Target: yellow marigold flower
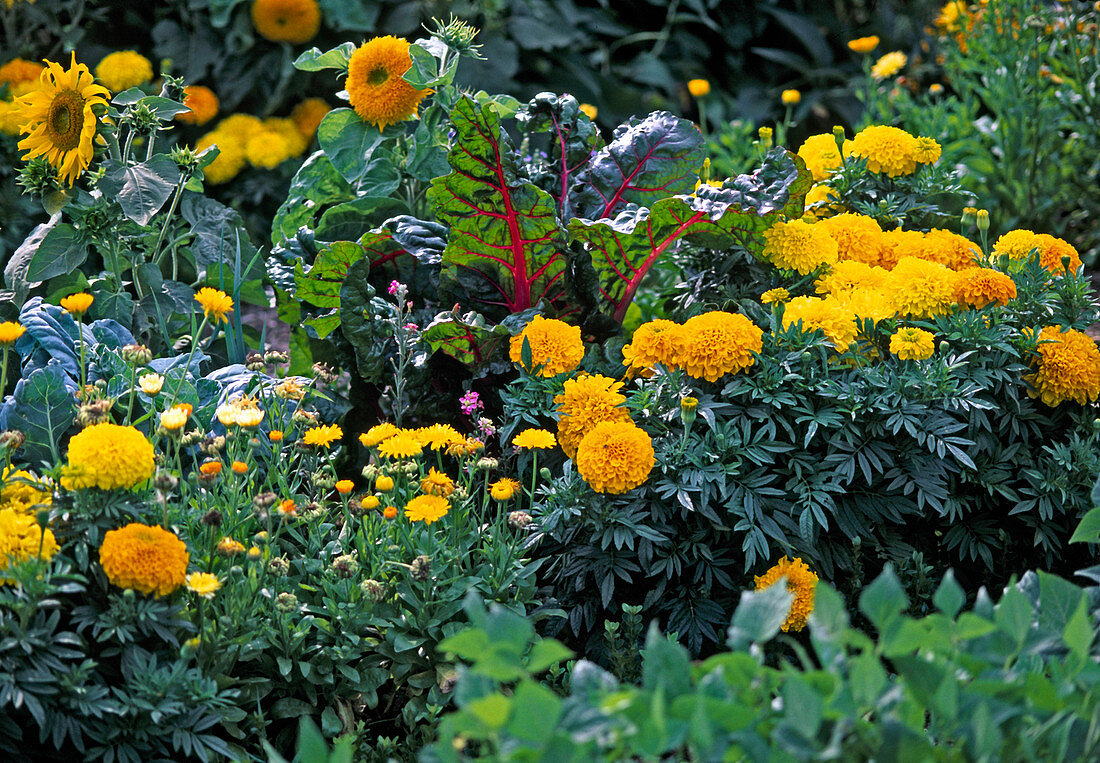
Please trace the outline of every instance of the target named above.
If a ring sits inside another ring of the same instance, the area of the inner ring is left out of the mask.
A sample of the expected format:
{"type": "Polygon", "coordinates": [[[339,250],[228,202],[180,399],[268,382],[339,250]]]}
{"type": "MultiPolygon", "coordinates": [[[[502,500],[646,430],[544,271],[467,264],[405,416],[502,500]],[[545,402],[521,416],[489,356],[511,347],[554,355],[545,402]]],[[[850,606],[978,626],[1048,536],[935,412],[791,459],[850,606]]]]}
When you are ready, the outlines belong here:
{"type": "Polygon", "coordinates": [[[1044,327],[1039,334],[1036,350],[1038,357],[1036,373],[1024,377],[1035,389],[1028,394],[1040,397],[1046,405],[1053,407],[1072,399],[1082,405],[1096,400],[1100,392],[1100,353],[1094,340],[1082,332],[1071,329],[1063,332],[1060,325],[1044,327]]]}
{"type": "Polygon", "coordinates": [[[422,493],[440,496],[447,498],[453,493],[455,488],[453,479],[448,475],[438,471],[433,466],[429,471],[428,475],[420,481],[420,489],[422,493]]]}
{"type": "Polygon", "coordinates": [[[76,293],[64,298],[60,300],[60,306],[68,313],[79,316],[86,312],[90,307],[94,300],[93,295],[86,293],[76,293]]]}
{"type": "Polygon", "coordinates": [[[246,550],[243,544],[236,540],[228,536],[222,538],[216,546],[216,551],[226,556],[235,556],[246,552],[246,550]]]}
{"type": "Polygon", "coordinates": [[[219,122],[215,131],[225,135],[239,143],[243,146],[251,137],[263,129],[263,122],[259,118],[249,114],[235,113],[226,117],[219,122]]]}
{"type": "Polygon", "coordinates": [[[820,220],[816,224],[826,231],[836,243],[840,260],[853,260],[871,266],[881,266],[886,245],[881,227],[875,219],[868,216],[851,213],[844,213],[820,220]]]}
{"type": "Polygon", "coordinates": [[[138,382],[141,389],[147,396],[155,396],[162,390],[164,382],[164,377],[155,373],[147,373],[138,378],[138,382]]]}
{"type": "Polygon", "coordinates": [[[373,510],[378,508],[380,504],[380,501],[378,497],[373,495],[366,495],[361,500],[361,505],[364,510],[373,510]]]}
{"type": "Polygon", "coordinates": [[[808,222],[825,219],[834,215],[844,212],[845,208],[839,203],[839,195],[835,189],[823,184],[819,183],[811,187],[804,199],[804,213],[803,218],[808,222]]]}
{"type": "Polygon", "coordinates": [[[918,259],[925,259],[924,252],[924,233],[919,231],[907,231],[899,229],[883,232],[883,239],[885,246],[882,255],[882,266],[891,271],[903,257],[912,257],[918,259]]]}
{"type": "Polygon", "coordinates": [[[794,597],[787,617],[781,626],[782,631],[786,632],[803,630],[814,607],[816,587],[818,576],[797,556],[793,561],[784,556],[771,568],[762,575],[754,577],[756,591],[769,587],[785,577],[787,589],[794,597]]]}
{"type": "MultiPolygon", "coordinates": [[[[633,335],[629,353],[629,364],[632,369],[647,370],[659,363],[669,368],[676,368],[675,352],[677,331],[681,330],[679,324],[667,319],[655,319],[638,326],[633,335]]],[[[628,354],[624,345],[624,359],[628,354]]]]}
{"type": "Polygon", "coordinates": [[[305,99],[297,104],[292,111],[290,117],[301,135],[311,140],[315,134],[320,123],[331,109],[330,105],[323,99],[315,97],[305,99]]]}
{"type": "Polygon", "coordinates": [[[705,79],[697,78],[688,81],[687,86],[689,93],[696,98],[700,98],[708,95],[711,91],[711,86],[708,80],[705,79]]]}
{"type": "Polygon", "coordinates": [[[494,501],[502,502],[510,500],[521,487],[520,483],[516,480],[511,478],[501,478],[490,485],[490,496],[494,501]]]}
{"type": "Polygon", "coordinates": [[[1002,235],[995,243],[993,249],[993,257],[1008,256],[1014,265],[1024,261],[1033,249],[1038,249],[1041,266],[1055,274],[1063,274],[1065,266],[1062,259],[1067,260],[1070,272],[1076,272],[1082,264],[1079,254],[1071,244],[1059,238],[1046,234],[1037,234],[1025,229],[1017,229],[1002,235]]]}
{"type": "Polygon", "coordinates": [[[573,371],[583,359],[585,350],[579,327],[570,325],[555,319],[546,319],[537,314],[524,328],[521,333],[511,338],[509,355],[513,362],[522,365],[522,349],[525,338],[530,345],[533,368],[525,369],[531,373],[537,367],[539,376],[548,377],[573,371]]]}
{"type": "Polygon", "coordinates": [[[0,481],[0,509],[11,509],[19,513],[32,513],[41,508],[49,508],[52,504],[52,491],[49,483],[40,480],[31,473],[24,470],[16,470],[9,466],[3,471],[3,475],[0,481]]]}
{"type": "Polygon", "coordinates": [[[564,383],[562,393],[553,398],[559,415],[557,438],[567,457],[573,459],[580,441],[595,425],[604,421],[632,421],[629,413],[623,406],[627,398],[620,393],[624,383],[605,376],[583,374],[564,383]]]}
{"type": "Polygon", "coordinates": [[[449,425],[437,423],[416,431],[416,435],[426,447],[436,451],[445,449],[449,446],[463,441],[464,437],[449,425]]]}
{"type": "Polygon", "coordinates": [[[263,169],[273,169],[283,162],[296,155],[289,143],[283,136],[273,131],[263,130],[248,140],[245,147],[245,155],[248,161],[252,166],[263,169]]]}
{"type": "Polygon", "coordinates": [[[891,177],[913,174],[917,163],[916,156],[919,149],[918,139],[898,127],[875,125],[865,128],[850,141],[845,142],[844,155],[865,158],[869,171],[877,173],[885,173],[891,177]]]}
{"type": "Polygon", "coordinates": [[[202,287],[195,295],[194,299],[202,306],[205,316],[215,322],[228,322],[227,314],[233,311],[233,299],[220,290],[209,287],[202,287]]]}
{"type": "Polygon", "coordinates": [[[847,44],[850,50],[856,53],[865,54],[873,51],[878,45],[880,41],[878,36],[866,36],[850,40],[847,44]]]}
{"type": "Polygon", "coordinates": [[[319,30],[321,21],[321,11],[317,0],[254,0],[251,9],[251,20],[257,32],[263,37],[273,42],[281,43],[300,44],[308,42],[316,36],[319,30]]]}
{"type": "Polygon", "coordinates": [[[150,60],[133,50],[125,50],[110,53],[102,59],[95,69],[95,77],[112,92],[117,93],[133,87],[148,83],[153,77],[153,69],[150,60]]]}
{"type": "Polygon", "coordinates": [[[425,444],[413,433],[403,431],[382,441],[377,447],[379,454],[388,458],[411,458],[421,455],[425,444]]]}
{"type": "Polygon", "coordinates": [[[921,164],[933,164],[940,158],[942,151],[940,144],[932,138],[926,137],[917,137],[917,147],[914,153],[914,157],[917,162],[921,164]]]}
{"type": "Polygon", "coordinates": [[[597,107],[591,104],[581,103],[579,106],[579,110],[586,115],[589,119],[593,120],[597,119],[598,111],[597,107]]]}
{"type": "Polygon", "coordinates": [[[385,475],[381,475],[376,478],[375,483],[375,491],[382,493],[386,493],[390,491],[394,488],[394,482],[392,478],[385,475]]]}
{"type": "Polygon", "coordinates": [[[977,260],[983,257],[982,251],[979,245],[960,235],[946,230],[934,229],[924,234],[921,258],[936,262],[956,271],[974,267],[977,260]]]}
{"type": "Polygon", "coordinates": [[[0,324],[0,346],[5,346],[10,345],[17,341],[26,331],[25,327],[19,322],[5,321],[0,324]]]}
{"type": "Polygon", "coordinates": [[[342,429],[337,425],[321,425],[323,426],[312,427],[304,432],[301,440],[303,444],[314,447],[323,448],[330,448],[334,442],[339,441],[343,434],[342,429]]]}
{"type": "Polygon", "coordinates": [[[550,449],[554,447],[556,443],[556,438],[553,434],[543,429],[528,428],[524,430],[512,440],[512,445],[517,448],[534,449],[550,449]]]}
{"type": "Polygon", "coordinates": [[[889,351],[901,360],[922,360],[931,357],[935,351],[934,335],[930,332],[918,328],[908,327],[899,328],[890,338],[889,351]]]}
{"type": "Polygon", "coordinates": [[[2,574],[13,564],[36,558],[50,560],[59,549],[54,535],[50,529],[43,529],[38,523],[34,514],[17,511],[12,508],[2,508],[0,512],[0,584],[15,583],[15,579],[2,574]]]}
{"type": "Polygon", "coordinates": [[[1006,305],[1018,295],[1016,285],[1010,277],[996,270],[978,267],[973,267],[960,271],[956,283],[956,300],[964,307],[982,308],[990,304],[1006,305]]]}
{"type": "Polygon", "coordinates": [[[365,433],[360,435],[359,439],[361,444],[365,447],[374,447],[386,439],[396,434],[400,431],[395,425],[389,422],[384,422],[374,426],[365,433]]]}
{"type": "Polygon", "coordinates": [[[217,145],[219,152],[218,156],[209,164],[203,168],[204,179],[212,185],[222,184],[234,178],[246,166],[247,160],[245,152],[244,143],[230,136],[226,133],[215,131],[205,135],[196,142],[195,150],[200,153],[213,145],[217,145]]]}
{"type": "Polygon", "coordinates": [[[766,291],[761,295],[760,300],[762,304],[786,303],[790,298],[790,293],[786,288],[778,287],[766,291]]]}
{"type": "Polygon", "coordinates": [[[651,439],[645,431],[630,422],[607,421],[596,425],[581,441],[575,459],[578,472],[594,491],[601,493],[620,494],[645,483],[655,463],[655,455],[651,439]]]}
{"type": "Polygon", "coordinates": [[[876,323],[882,320],[894,317],[897,311],[890,292],[889,284],[890,274],[884,271],[887,278],[884,288],[880,289],[866,288],[849,291],[834,297],[827,297],[834,300],[857,319],[870,319],[876,323]]]}
{"type": "Polygon", "coordinates": [[[186,583],[187,589],[201,597],[209,599],[213,598],[214,594],[220,589],[222,584],[216,574],[201,572],[194,572],[186,577],[186,583]]]}
{"type": "Polygon", "coordinates": [[[911,257],[903,257],[891,273],[892,295],[898,312],[916,318],[930,318],[951,313],[957,305],[955,290],[957,274],[941,264],[911,257]]]}
{"type": "Polygon", "coordinates": [[[427,524],[435,523],[449,512],[449,503],[446,498],[436,495],[420,495],[410,500],[405,507],[405,515],[412,523],[421,521],[427,524]]]}
{"type": "Polygon", "coordinates": [[[18,148],[26,152],[21,157],[25,162],[42,155],[58,171],[59,177],[71,187],[75,181],[87,168],[93,157],[93,145],[99,121],[92,107],[107,108],[108,89],[95,84],[91,73],[85,65],[76,63],[74,51],[69,70],[54,62],[47,62],[47,68],[42,72],[38,88],[19,99],[24,123],[20,130],[28,136],[19,141],[18,148]]]}
{"type": "Polygon", "coordinates": [[[184,88],[184,94],[183,105],[187,107],[189,111],[176,115],[177,120],[184,123],[201,126],[211,121],[217,114],[220,103],[216,95],[210,88],[200,85],[189,85],[184,88]]]}
{"type": "Polygon", "coordinates": [[[690,377],[714,381],[728,373],[735,373],[751,366],[755,361],[753,354],[762,351],[762,330],[742,315],[718,311],[714,311],[691,317],[676,335],[676,362],[690,377]]]}
{"type": "Polygon", "coordinates": [[[354,482],[351,480],[338,480],[334,486],[338,494],[343,495],[348,495],[354,490],[354,482]]]}
{"type": "Polygon", "coordinates": [[[854,293],[866,290],[876,291],[885,290],[890,279],[890,273],[882,268],[869,265],[857,260],[839,260],[832,268],[830,272],[819,277],[814,284],[817,294],[845,297],[854,293]]]}
{"type": "Polygon", "coordinates": [[[148,480],[154,472],[154,453],[153,446],[140,431],[131,426],[121,426],[110,423],[102,423],[89,426],[70,439],[67,464],[61,484],[68,490],[96,487],[103,490],[130,489],[148,480]]]}
{"type": "Polygon", "coordinates": [[[872,75],[876,80],[881,80],[894,75],[902,69],[906,64],[908,60],[907,56],[903,53],[899,51],[893,51],[880,57],[871,68],[872,75]]]}
{"type": "Polygon", "coordinates": [[[19,134],[22,121],[21,110],[17,104],[0,99],[0,134],[15,136],[19,134]]]}
{"type": "Polygon", "coordinates": [[[170,432],[175,432],[183,428],[186,424],[190,415],[190,406],[182,405],[175,405],[160,414],[160,423],[163,428],[170,432]]]}
{"type": "Polygon", "coordinates": [[[791,106],[798,104],[801,100],[801,94],[799,90],[795,89],[788,89],[781,92],[781,101],[784,105],[791,106]]]}
{"type": "Polygon", "coordinates": [[[352,55],[349,64],[346,86],[351,106],[365,123],[376,125],[380,130],[391,124],[415,117],[420,103],[431,91],[416,89],[404,80],[403,76],[411,67],[410,44],[405,40],[390,35],[371,39],[358,48],[352,55]]]}
{"type": "Polygon", "coordinates": [[[843,161],[836,139],[832,133],[809,136],[798,149],[797,154],[806,164],[816,183],[825,180],[835,170],[841,166],[843,161]]]}
{"type": "Polygon", "coordinates": [[[161,597],[172,593],[185,582],[189,556],[186,546],[175,534],[158,526],[150,526],[138,523],[131,523],[121,528],[107,532],[99,549],[100,563],[110,582],[115,586],[161,597]]]}
{"type": "Polygon", "coordinates": [[[299,156],[309,147],[309,138],[302,133],[292,118],[270,117],[262,121],[262,132],[272,132],[277,134],[285,140],[291,156],[299,156]]]}
{"type": "Polygon", "coordinates": [[[838,258],[838,245],[825,228],[817,224],[811,225],[800,219],[784,222],[777,222],[764,232],[765,245],[762,253],[763,258],[780,268],[795,271],[802,275],[806,275],[823,266],[835,263],[838,258]]]}
{"type": "Polygon", "coordinates": [[[782,322],[784,329],[801,322],[802,332],[809,332],[819,328],[839,352],[845,352],[857,335],[857,327],[854,313],[835,297],[821,298],[803,296],[793,298],[785,307],[782,322]]]}
{"type": "Polygon", "coordinates": [[[13,86],[23,83],[31,83],[37,81],[46,67],[40,63],[26,60],[21,58],[15,58],[0,66],[0,84],[7,84],[13,86]]]}

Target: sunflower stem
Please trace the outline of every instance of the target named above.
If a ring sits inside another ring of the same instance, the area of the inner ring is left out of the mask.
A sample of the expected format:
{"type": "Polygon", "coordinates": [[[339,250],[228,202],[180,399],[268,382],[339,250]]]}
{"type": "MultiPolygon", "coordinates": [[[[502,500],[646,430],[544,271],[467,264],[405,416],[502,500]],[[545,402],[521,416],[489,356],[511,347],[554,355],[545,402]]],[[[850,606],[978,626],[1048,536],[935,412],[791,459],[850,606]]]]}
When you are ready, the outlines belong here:
{"type": "MultiPolygon", "coordinates": [[[[166,216],[151,257],[151,261],[155,264],[159,265],[163,256],[160,249],[177,206],[186,181],[182,178],[177,184],[168,212],[166,216]]],[[[178,260],[176,247],[172,247],[172,280],[177,280],[178,274],[178,260]]]]}

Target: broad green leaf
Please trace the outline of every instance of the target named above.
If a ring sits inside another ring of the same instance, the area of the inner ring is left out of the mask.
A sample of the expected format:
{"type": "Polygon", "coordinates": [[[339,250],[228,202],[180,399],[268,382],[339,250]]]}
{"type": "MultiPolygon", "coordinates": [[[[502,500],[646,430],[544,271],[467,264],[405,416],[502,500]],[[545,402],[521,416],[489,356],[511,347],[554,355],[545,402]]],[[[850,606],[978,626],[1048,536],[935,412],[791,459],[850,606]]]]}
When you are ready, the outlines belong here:
{"type": "MultiPolygon", "coordinates": [[[[59,223],[45,233],[30,256],[25,277],[28,282],[40,282],[56,276],[71,272],[83,264],[87,257],[87,247],[80,232],[69,223],[59,223]]],[[[18,256],[24,247],[20,248],[13,257],[18,256]]],[[[32,237],[38,232],[37,228],[32,237]]]]}
{"type": "Polygon", "coordinates": [[[1100,505],[1088,511],[1082,519],[1070,539],[1069,543],[1096,543],[1100,542],[1100,505]]]}
{"type": "Polygon", "coordinates": [[[387,361],[393,345],[393,330],[391,321],[395,316],[395,309],[392,304],[376,296],[369,282],[370,263],[365,259],[359,259],[348,268],[346,277],[340,286],[338,316],[343,335],[355,350],[357,368],[361,377],[369,381],[379,381],[387,372],[387,361]]]}
{"type": "Polygon", "coordinates": [[[651,690],[663,688],[669,697],[674,698],[690,689],[690,662],[687,650],[665,637],[654,622],[649,626],[643,658],[642,682],[644,688],[651,690]]]}
{"type": "Polygon", "coordinates": [[[648,207],[660,199],[679,194],[692,193],[706,157],[705,142],[701,134],[691,122],[667,112],[659,111],[650,114],[640,121],[635,118],[616,128],[613,141],[595,154],[587,164],[583,182],[574,185],[570,195],[573,214],[582,218],[595,219],[612,217],[631,204],[648,207]]]}
{"type": "Polygon", "coordinates": [[[452,312],[439,314],[423,331],[422,338],[433,351],[441,351],[469,366],[478,366],[493,357],[502,346],[509,340],[510,332],[501,326],[488,324],[480,313],[470,312],[463,314],[452,312]]]}
{"type": "Polygon", "coordinates": [[[908,605],[908,600],[902,587],[891,565],[887,564],[882,573],[870,584],[864,588],[860,595],[859,602],[859,610],[881,631],[886,623],[898,614],[906,609],[908,605]]]}
{"type": "Polygon", "coordinates": [[[318,241],[354,241],[389,218],[409,210],[404,201],[386,196],[360,196],[354,200],[339,204],[325,211],[318,222],[315,232],[318,241]]]}
{"type": "Polygon", "coordinates": [[[340,289],[348,274],[349,267],[364,257],[364,250],[358,243],[347,241],[337,241],[326,246],[319,251],[313,264],[307,273],[299,262],[295,267],[295,275],[296,295],[298,299],[322,308],[335,308],[340,306],[340,289]]]}
{"type": "Polygon", "coordinates": [[[1041,571],[1038,573],[1040,584],[1040,601],[1038,609],[1038,621],[1041,629],[1060,635],[1085,595],[1081,588],[1058,576],[1041,571]]]}
{"type": "Polygon", "coordinates": [[[349,2],[345,0],[319,0],[322,9],[326,27],[330,27],[336,30],[345,30],[357,32],[373,32],[376,28],[379,15],[383,4],[374,2],[349,2]]]}
{"type": "Polygon", "coordinates": [[[509,699],[500,694],[493,694],[470,702],[465,709],[471,713],[490,729],[501,729],[507,722],[511,708],[511,704],[509,699]]]}
{"type": "Polygon", "coordinates": [[[76,385],[63,369],[59,361],[50,359],[44,367],[33,370],[16,384],[13,395],[5,399],[0,414],[0,428],[7,430],[20,430],[26,435],[26,439],[19,456],[33,464],[43,461],[55,463],[60,453],[60,442],[66,431],[73,425],[76,413],[75,398],[76,385]]]}
{"type": "Polygon", "coordinates": [[[434,180],[428,194],[438,218],[450,225],[448,244],[443,257],[442,289],[467,309],[476,309],[493,319],[524,310],[544,302],[554,305],[565,293],[564,231],[557,223],[554,200],[545,192],[523,179],[520,160],[495,110],[480,108],[470,99],[463,97],[452,112],[452,124],[458,136],[448,158],[455,171],[434,180]]]}
{"type": "Polygon", "coordinates": [[[294,68],[302,71],[313,72],[329,69],[346,70],[351,57],[357,47],[353,43],[347,42],[322,53],[318,48],[314,47],[300,54],[293,63],[294,68]]]}
{"type": "Polygon", "coordinates": [[[1078,603],[1077,607],[1064,628],[1062,636],[1066,644],[1075,655],[1082,659],[1086,658],[1095,636],[1088,610],[1087,603],[1083,597],[1078,603]]]}
{"type": "Polygon", "coordinates": [[[534,680],[522,680],[516,688],[512,698],[512,710],[508,730],[516,739],[536,744],[545,743],[553,733],[562,712],[562,701],[549,689],[534,680]]]}
{"type": "MultiPolygon", "coordinates": [[[[252,244],[239,213],[234,209],[219,202],[201,195],[187,192],[180,203],[180,216],[191,225],[190,234],[194,237],[190,249],[197,264],[208,266],[224,263],[232,265],[236,258],[239,245],[242,262],[246,263],[255,255],[256,249],[252,244]]],[[[246,274],[258,278],[260,274],[246,274]]]]}
{"type": "Polygon", "coordinates": [[[106,172],[97,185],[105,195],[118,203],[127,217],[142,226],[146,225],[170,197],[179,179],[179,168],[167,155],[156,155],[145,162],[128,166],[108,161],[106,172]]]}
{"type": "Polygon", "coordinates": [[[388,139],[404,134],[404,129],[392,125],[381,131],[375,126],[366,124],[351,108],[339,108],[331,111],[324,117],[318,128],[317,136],[320,145],[333,166],[348,183],[356,184],[370,169],[373,152],[388,139]]]}
{"type": "Polygon", "coordinates": [[[317,217],[332,205],[354,200],[357,196],[354,188],[343,178],[323,152],[319,151],[311,155],[298,170],[291,183],[286,200],[278,209],[273,220],[271,237],[273,245],[277,245],[296,236],[298,230],[303,227],[313,228],[317,217]]]}
{"type": "Polygon", "coordinates": [[[435,38],[418,40],[408,48],[412,64],[402,78],[413,87],[420,90],[431,88],[437,89],[452,84],[460,58],[456,55],[449,55],[450,51],[446,43],[435,38]]]}
{"type": "Polygon", "coordinates": [[[1015,641],[1017,645],[1022,644],[1033,624],[1033,610],[1032,606],[1025,596],[1014,584],[1006,589],[1004,594],[994,611],[994,620],[998,627],[1015,641]]]}
{"type": "Polygon", "coordinates": [[[527,668],[531,673],[538,673],[573,657],[574,653],[560,642],[554,639],[542,639],[535,644],[528,657],[527,668]]]}
{"type": "Polygon", "coordinates": [[[407,216],[397,216],[387,221],[384,225],[362,236],[359,240],[371,265],[371,283],[379,290],[387,289],[390,283],[395,280],[405,284],[408,288],[410,298],[415,302],[433,302],[437,300],[442,256],[446,243],[447,230],[445,226],[407,216]]]}
{"type": "Polygon", "coordinates": [[[776,635],[789,613],[794,596],[787,587],[786,578],[782,578],[772,585],[760,591],[742,591],[739,602],[735,610],[728,632],[727,646],[735,651],[746,649],[750,644],[766,642],[776,635]]]}
{"type": "Polygon", "coordinates": [[[468,627],[438,643],[438,650],[443,653],[452,654],[464,660],[471,662],[476,662],[477,658],[485,652],[489,645],[489,640],[487,634],[479,628],[468,627]]]}

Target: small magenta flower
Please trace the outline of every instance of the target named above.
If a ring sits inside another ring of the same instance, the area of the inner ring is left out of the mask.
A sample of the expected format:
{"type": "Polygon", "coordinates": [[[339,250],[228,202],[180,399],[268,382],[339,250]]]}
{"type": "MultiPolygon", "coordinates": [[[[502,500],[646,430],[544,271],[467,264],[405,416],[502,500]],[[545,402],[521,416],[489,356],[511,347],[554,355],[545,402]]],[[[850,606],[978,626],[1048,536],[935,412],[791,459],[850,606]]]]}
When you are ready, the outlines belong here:
{"type": "Polygon", "coordinates": [[[410,322],[404,325],[404,329],[408,331],[419,331],[419,326],[415,323],[410,322]]]}
{"type": "Polygon", "coordinates": [[[464,394],[459,401],[463,415],[472,415],[477,411],[484,408],[483,404],[480,400],[477,392],[471,390],[464,394]]]}
{"type": "Polygon", "coordinates": [[[388,288],[388,293],[394,296],[402,285],[398,280],[392,280],[388,288]]]}

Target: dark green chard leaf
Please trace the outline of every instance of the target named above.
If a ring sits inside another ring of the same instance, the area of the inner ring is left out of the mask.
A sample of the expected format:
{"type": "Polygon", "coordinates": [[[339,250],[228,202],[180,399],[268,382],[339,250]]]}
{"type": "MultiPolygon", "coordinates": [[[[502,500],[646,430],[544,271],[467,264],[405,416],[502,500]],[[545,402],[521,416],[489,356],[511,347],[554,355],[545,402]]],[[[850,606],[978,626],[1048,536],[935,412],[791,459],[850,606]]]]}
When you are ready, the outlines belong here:
{"type": "Polygon", "coordinates": [[[601,143],[599,132],[592,120],[580,110],[580,103],[569,94],[557,95],[548,91],[536,95],[517,115],[518,126],[527,135],[544,134],[548,136],[548,159],[541,176],[532,177],[538,185],[553,196],[558,205],[560,219],[567,220],[573,216],[569,190],[576,176],[585,169],[594,151],[601,143]]]}

